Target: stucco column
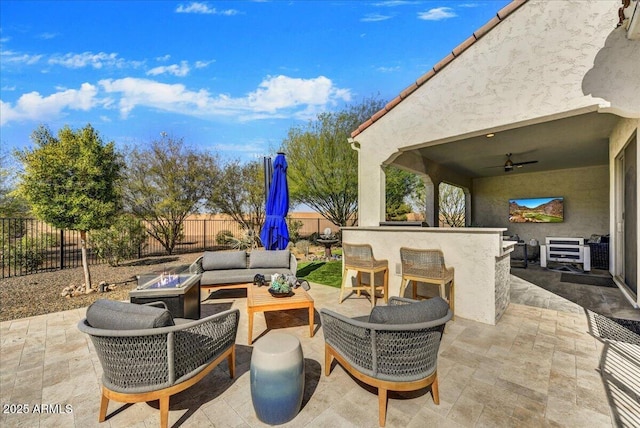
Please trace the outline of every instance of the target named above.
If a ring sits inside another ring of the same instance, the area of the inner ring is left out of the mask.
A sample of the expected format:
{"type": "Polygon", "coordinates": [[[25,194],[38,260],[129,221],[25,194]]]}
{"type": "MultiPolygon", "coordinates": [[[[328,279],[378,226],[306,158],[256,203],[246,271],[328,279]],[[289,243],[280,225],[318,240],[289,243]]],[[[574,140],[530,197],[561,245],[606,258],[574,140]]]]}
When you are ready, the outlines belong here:
{"type": "Polygon", "coordinates": [[[425,218],[427,222],[430,227],[439,227],[439,192],[438,185],[434,183],[430,176],[425,176],[423,179],[425,186],[425,218]]]}
{"type": "Polygon", "coordinates": [[[471,205],[471,194],[469,190],[465,188],[463,188],[464,195],[465,201],[465,226],[467,227],[471,227],[472,222],[471,205]]]}
{"type": "Polygon", "coordinates": [[[356,144],[352,143],[352,147],[357,150],[358,154],[358,225],[362,227],[367,226],[379,226],[379,223],[385,219],[385,193],[386,189],[385,182],[385,175],[380,163],[376,162],[371,162],[370,159],[364,159],[363,153],[356,144]]]}

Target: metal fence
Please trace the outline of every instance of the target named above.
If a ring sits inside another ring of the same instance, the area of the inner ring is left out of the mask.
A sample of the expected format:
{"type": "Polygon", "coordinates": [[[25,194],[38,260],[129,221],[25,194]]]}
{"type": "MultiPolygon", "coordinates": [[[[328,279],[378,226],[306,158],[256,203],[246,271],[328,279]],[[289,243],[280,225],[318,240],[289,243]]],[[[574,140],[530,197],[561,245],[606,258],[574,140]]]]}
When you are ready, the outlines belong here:
{"type": "MultiPolygon", "coordinates": [[[[14,218],[0,218],[0,260],[2,268],[1,278],[5,278],[52,270],[78,267],[82,265],[80,232],[71,230],[61,230],[36,219],[14,218]]],[[[186,219],[183,224],[183,238],[175,247],[173,253],[177,254],[197,252],[207,250],[216,250],[232,248],[234,244],[223,237],[228,236],[240,239],[246,232],[239,223],[232,220],[204,219],[186,219]]],[[[291,217],[288,221],[291,233],[296,229],[299,239],[308,239],[323,232],[326,228],[330,228],[335,234],[340,228],[327,220],[316,218],[312,219],[291,217]]],[[[148,235],[146,243],[139,248],[139,258],[166,254],[166,251],[159,241],[148,235]]],[[[91,247],[90,233],[87,245],[87,259],[89,264],[102,263],[91,247]]]]}

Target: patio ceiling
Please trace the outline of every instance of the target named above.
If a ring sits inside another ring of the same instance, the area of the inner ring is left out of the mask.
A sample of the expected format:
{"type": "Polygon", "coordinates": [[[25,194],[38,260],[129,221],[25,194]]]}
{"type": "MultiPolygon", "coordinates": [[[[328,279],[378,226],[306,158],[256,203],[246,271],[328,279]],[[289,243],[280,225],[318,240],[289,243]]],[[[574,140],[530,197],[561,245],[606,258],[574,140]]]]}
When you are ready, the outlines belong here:
{"type": "Polygon", "coordinates": [[[483,135],[425,147],[414,146],[405,151],[417,151],[422,157],[437,163],[458,173],[473,178],[495,176],[602,165],[608,165],[608,137],[619,119],[616,115],[592,112],[584,114],[497,132],[492,138],[483,135]],[[511,158],[514,163],[537,160],[537,163],[516,167],[510,172],[505,172],[503,167],[507,153],[513,153],[511,158]]]}

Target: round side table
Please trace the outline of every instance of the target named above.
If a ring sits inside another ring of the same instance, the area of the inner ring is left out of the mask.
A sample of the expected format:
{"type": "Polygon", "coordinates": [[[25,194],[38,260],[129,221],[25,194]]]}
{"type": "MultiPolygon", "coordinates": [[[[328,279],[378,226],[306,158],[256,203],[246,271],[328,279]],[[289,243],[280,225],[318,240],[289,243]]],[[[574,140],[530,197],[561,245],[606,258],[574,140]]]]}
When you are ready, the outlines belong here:
{"type": "Polygon", "coordinates": [[[271,333],[257,341],[253,348],[250,367],[250,383],[252,402],[258,419],[267,424],[276,425],[285,423],[293,419],[299,411],[302,403],[304,388],[304,364],[302,348],[298,339],[290,334],[280,333],[271,333]]]}

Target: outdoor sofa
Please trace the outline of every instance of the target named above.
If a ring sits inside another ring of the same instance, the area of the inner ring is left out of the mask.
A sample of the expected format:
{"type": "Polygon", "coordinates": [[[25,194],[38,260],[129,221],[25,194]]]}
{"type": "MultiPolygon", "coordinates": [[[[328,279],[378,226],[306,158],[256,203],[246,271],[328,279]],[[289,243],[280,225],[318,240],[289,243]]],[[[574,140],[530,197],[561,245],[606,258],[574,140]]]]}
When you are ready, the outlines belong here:
{"type": "Polygon", "coordinates": [[[288,275],[296,275],[297,269],[297,261],[294,255],[288,250],[254,250],[249,253],[245,251],[207,251],[192,264],[188,270],[192,273],[201,273],[201,289],[212,291],[223,289],[247,288],[247,284],[253,283],[255,275],[262,274],[268,282],[271,278],[271,275],[277,273],[288,275]]]}
{"type": "Polygon", "coordinates": [[[145,402],[159,400],[160,416],[160,427],[168,427],[169,397],[188,388],[201,380],[223,361],[227,360],[229,373],[232,379],[235,373],[235,343],[239,319],[239,309],[228,310],[199,320],[174,319],[162,301],[142,305],[103,299],[95,301],[87,310],[86,318],[79,322],[78,329],[91,338],[103,370],[101,403],[98,422],[105,422],[109,400],[127,403],[145,402]]]}

